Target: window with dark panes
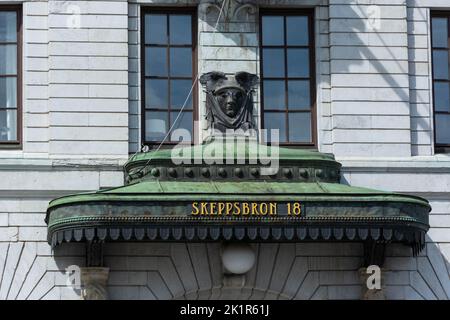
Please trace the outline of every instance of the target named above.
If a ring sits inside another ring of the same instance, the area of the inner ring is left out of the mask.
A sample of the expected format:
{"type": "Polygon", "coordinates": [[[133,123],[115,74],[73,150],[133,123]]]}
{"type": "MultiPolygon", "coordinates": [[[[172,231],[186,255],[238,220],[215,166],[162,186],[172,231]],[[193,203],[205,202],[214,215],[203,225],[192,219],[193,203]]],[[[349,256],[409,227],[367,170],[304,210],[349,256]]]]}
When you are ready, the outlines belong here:
{"type": "Polygon", "coordinates": [[[20,35],[21,21],[20,7],[13,6],[7,7],[0,6],[0,145],[18,145],[20,142],[20,112],[21,108],[20,87],[20,35]]]}
{"type": "Polygon", "coordinates": [[[142,134],[144,143],[148,144],[169,143],[179,142],[171,140],[171,134],[167,135],[170,131],[180,128],[187,129],[193,136],[193,127],[195,103],[196,99],[195,90],[190,91],[194,83],[196,73],[195,62],[196,37],[195,32],[195,14],[191,11],[162,11],[153,9],[143,11],[143,34],[142,38],[143,48],[143,90],[142,134]]]}
{"type": "MultiPolygon", "coordinates": [[[[279,129],[280,144],[289,144],[311,146],[315,145],[315,102],[313,26],[312,11],[292,12],[287,13],[267,12],[262,11],[261,16],[260,38],[261,62],[262,120],[264,129],[279,129]]],[[[270,143],[270,130],[267,135],[270,143]]]]}
{"type": "Polygon", "coordinates": [[[440,152],[443,148],[450,147],[450,91],[449,62],[449,45],[450,23],[450,13],[432,13],[432,57],[433,73],[434,117],[434,132],[436,151],[440,152]]]}

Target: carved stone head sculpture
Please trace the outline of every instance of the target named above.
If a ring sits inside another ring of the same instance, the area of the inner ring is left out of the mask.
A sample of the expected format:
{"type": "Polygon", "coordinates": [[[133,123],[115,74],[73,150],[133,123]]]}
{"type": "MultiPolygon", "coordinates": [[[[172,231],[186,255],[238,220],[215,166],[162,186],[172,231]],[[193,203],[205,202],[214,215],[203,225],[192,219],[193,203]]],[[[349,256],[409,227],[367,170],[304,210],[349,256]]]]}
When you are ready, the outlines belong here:
{"type": "Polygon", "coordinates": [[[253,89],[259,80],[256,75],[245,72],[238,72],[230,79],[222,72],[213,71],[202,75],[199,82],[205,87],[207,96],[206,101],[206,116],[209,128],[224,132],[228,129],[241,130],[246,131],[250,129],[254,129],[253,114],[253,89]]]}

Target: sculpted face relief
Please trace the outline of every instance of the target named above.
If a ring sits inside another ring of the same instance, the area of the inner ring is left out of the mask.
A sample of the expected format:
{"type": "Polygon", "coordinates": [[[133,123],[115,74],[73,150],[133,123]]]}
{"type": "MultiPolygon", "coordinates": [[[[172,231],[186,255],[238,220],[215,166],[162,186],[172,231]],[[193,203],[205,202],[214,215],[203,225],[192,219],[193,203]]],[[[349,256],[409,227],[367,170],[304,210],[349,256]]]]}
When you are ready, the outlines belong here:
{"type": "Polygon", "coordinates": [[[220,108],[226,115],[232,118],[237,115],[240,108],[245,102],[245,92],[239,89],[233,88],[226,89],[228,90],[223,89],[217,92],[216,93],[217,100],[220,108]]]}

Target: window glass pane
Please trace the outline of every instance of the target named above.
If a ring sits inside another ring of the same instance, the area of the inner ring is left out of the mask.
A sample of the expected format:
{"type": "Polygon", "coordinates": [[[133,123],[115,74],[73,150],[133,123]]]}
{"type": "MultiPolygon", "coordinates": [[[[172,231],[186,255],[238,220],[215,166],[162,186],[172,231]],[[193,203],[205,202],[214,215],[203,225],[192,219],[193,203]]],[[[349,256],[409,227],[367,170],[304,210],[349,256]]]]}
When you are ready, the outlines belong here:
{"type": "Polygon", "coordinates": [[[17,74],[17,45],[11,44],[13,45],[0,45],[0,74],[17,74]]]}
{"type": "MultiPolygon", "coordinates": [[[[171,112],[171,126],[175,121],[175,124],[172,129],[172,133],[177,129],[184,129],[189,131],[190,135],[189,140],[187,141],[192,141],[192,133],[193,121],[192,112],[188,111],[189,112],[182,112],[179,116],[177,120],[176,119],[179,113],[177,112],[171,112]]],[[[171,140],[174,141],[180,141],[183,139],[179,139],[179,136],[182,135],[184,136],[187,133],[183,132],[178,133],[180,134],[171,135],[171,140]]]]}
{"type": "Polygon", "coordinates": [[[190,97],[187,101],[184,109],[192,109],[192,99],[193,91],[190,95],[189,94],[193,82],[190,80],[171,80],[171,108],[182,108],[188,96],[190,97]]]}
{"type": "Polygon", "coordinates": [[[16,141],[17,139],[17,110],[4,110],[0,109],[0,141],[16,141]]]}
{"type": "Polygon", "coordinates": [[[309,54],[308,49],[288,49],[287,53],[288,67],[288,77],[309,77],[309,54]]]}
{"type": "Polygon", "coordinates": [[[0,12],[0,42],[17,42],[17,29],[16,12],[12,11],[2,11],[4,12],[0,12]]]}
{"type": "Polygon", "coordinates": [[[309,41],[308,18],[307,16],[287,16],[286,19],[286,25],[287,31],[286,29],[287,39],[287,45],[308,45],[309,41]]]}
{"type": "Polygon", "coordinates": [[[284,16],[263,16],[262,19],[262,41],[263,45],[284,45],[284,16]]]}
{"type": "Polygon", "coordinates": [[[145,16],[145,44],[167,44],[167,16],[162,14],[149,14],[145,16]]]}
{"type": "Polygon", "coordinates": [[[266,130],[267,128],[267,142],[276,142],[278,141],[273,141],[271,137],[271,129],[278,129],[279,131],[279,142],[281,143],[286,142],[286,114],[282,112],[265,112],[264,115],[264,126],[266,130]]]}
{"type": "Polygon", "coordinates": [[[448,112],[450,112],[450,102],[449,100],[450,98],[449,83],[445,82],[434,82],[434,99],[435,111],[448,112]]]}
{"type": "MultiPolygon", "coordinates": [[[[147,14],[145,18],[145,42],[147,46],[145,50],[145,102],[146,109],[145,120],[145,140],[153,142],[160,142],[171,127],[171,123],[179,110],[184,106],[183,112],[173,129],[184,126],[191,132],[193,127],[192,121],[193,117],[193,93],[191,89],[193,82],[193,40],[192,27],[194,22],[190,14],[180,12],[147,14]]],[[[170,137],[167,137],[165,142],[170,142],[170,137]]]]}
{"type": "Polygon", "coordinates": [[[285,64],[284,49],[263,49],[263,69],[264,77],[285,77],[285,64]]]}
{"type": "Polygon", "coordinates": [[[0,108],[17,108],[17,102],[16,100],[17,96],[17,92],[16,87],[17,81],[16,77],[0,77],[0,108]]]}
{"type": "Polygon", "coordinates": [[[271,109],[279,110],[283,110],[286,108],[285,99],[285,82],[277,80],[267,80],[263,82],[264,86],[264,107],[266,110],[271,109]]]}
{"type": "Polygon", "coordinates": [[[151,47],[147,47],[145,50],[146,54],[145,61],[145,72],[146,76],[168,76],[167,59],[167,48],[151,47]]]}
{"type": "Polygon", "coordinates": [[[434,79],[448,79],[448,63],[449,65],[448,56],[448,51],[444,50],[433,50],[433,71],[434,79]]]}
{"type": "Polygon", "coordinates": [[[448,46],[448,28],[447,23],[448,19],[446,18],[433,18],[432,21],[432,46],[435,47],[443,47],[447,48],[448,46]]]}
{"type": "Polygon", "coordinates": [[[168,80],[151,79],[147,79],[145,87],[145,104],[146,108],[168,108],[168,80]]]}
{"type": "Polygon", "coordinates": [[[311,105],[310,96],[310,86],[308,80],[302,80],[296,81],[290,80],[292,81],[288,81],[288,108],[294,110],[296,109],[309,110],[311,105]]]}
{"type": "Polygon", "coordinates": [[[173,76],[192,77],[192,48],[170,48],[170,75],[173,76]]]}
{"type": "Polygon", "coordinates": [[[289,113],[289,141],[298,143],[311,142],[311,115],[309,112],[305,113],[289,113]]]}
{"type": "Polygon", "coordinates": [[[169,28],[170,38],[170,43],[180,45],[188,45],[192,43],[192,32],[191,15],[171,15],[169,18],[170,24],[169,28]]]}
{"type": "Polygon", "coordinates": [[[146,130],[145,137],[146,141],[162,141],[164,138],[169,128],[168,123],[168,112],[150,111],[145,112],[145,120],[146,130]]]}
{"type": "Polygon", "coordinates": [[[435,125],[436,129],[436,143],[439,144],[450,144],[450,115],[442,114],[437,114],[435,115],[436,123],[435,125]]]}

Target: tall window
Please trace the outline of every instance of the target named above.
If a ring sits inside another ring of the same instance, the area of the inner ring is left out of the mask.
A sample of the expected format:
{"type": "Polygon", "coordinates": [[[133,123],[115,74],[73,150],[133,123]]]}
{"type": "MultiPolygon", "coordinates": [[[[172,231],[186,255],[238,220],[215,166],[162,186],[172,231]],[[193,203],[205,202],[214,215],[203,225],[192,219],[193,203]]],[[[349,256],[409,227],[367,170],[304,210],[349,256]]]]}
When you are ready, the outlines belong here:
{"type": "Polygon", "coordinates": [[[450,92],[449,61],[449,43],[450,13],[445,14],[441,13],[432,13],[432,54],[433,72],[434,116],[434,131],[436,151],[439,152],[445,151],[450,148],[450,92]]]}
{"type": "MultiPolygon", "coordinates": [[[[315,99],[313,21],[312,11],[295,11],[279,13],[270,11],[261,13],[260,41],[261,57],[262,120],[264,129],[279,129],[280,143],[297,145],[314,146],[316,141],[315,132],[315,99]]],[[[270,142],[270,131],[267,138],[270,142]]]]}
{"type": "MultiPolygon", "coordinates": [[[[196,101],[195,87],[188,99],[189,94],[196,78],[195,57],[196,44],[195,15],[193,11],[180,10],[166,11],[148,9],[143,12],[142,57],[143,84],[142,97],[143,104],[142,113],[142,137],[145,144],[158,144],[163,141],[170,129],[174,130],[180,128],[189,130],[192,138],[194,115],[194,108],[196,101]]],[[[172,143],[179,142],[171,139],[170,133],[164,143],[172,143]]]]}
{"type": "Polygon", "coordinates": [[[20,118],[21,102],[20,89],[21,87],[20,74],[21,65],[20,60],[20,41],[21,19],[21,12],[20,7],[14,6],[0,6],[0,147],[11,146],[18,146],[20,143],[20,118]]]}

